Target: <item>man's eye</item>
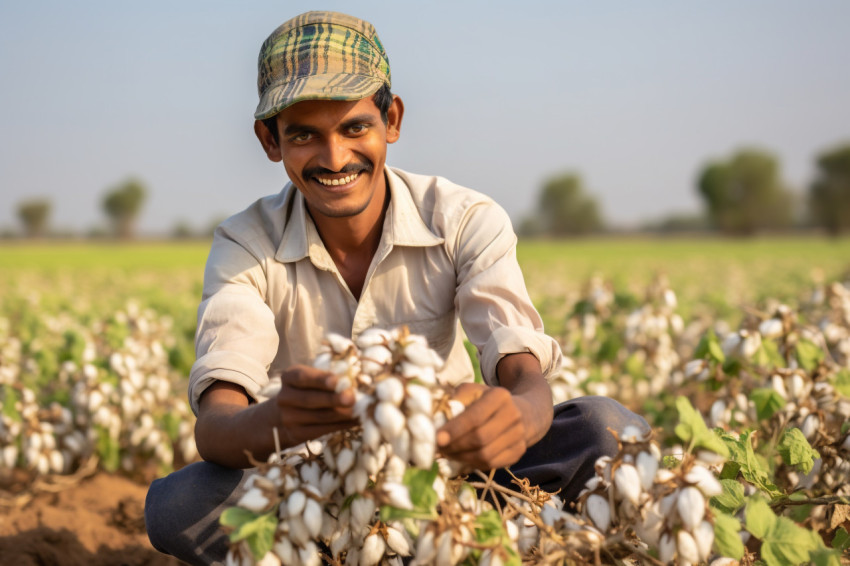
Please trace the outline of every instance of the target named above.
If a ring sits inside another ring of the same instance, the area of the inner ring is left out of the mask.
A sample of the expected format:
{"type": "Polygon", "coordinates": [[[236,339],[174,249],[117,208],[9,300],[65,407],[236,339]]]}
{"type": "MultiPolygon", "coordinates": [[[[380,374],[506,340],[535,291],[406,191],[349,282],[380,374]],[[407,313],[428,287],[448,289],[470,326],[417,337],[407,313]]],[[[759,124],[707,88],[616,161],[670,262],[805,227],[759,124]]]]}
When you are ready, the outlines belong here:
{"type": "Polygon", "coordinates": [[[349,132],[352,134],[361,134],[366,132],[367,126],[364,124],[357,124],[359,125],[354,125],[350,127],[349,128],[349,132]]]}
{"type": "Polygon", "coordinates": [[[312,136],[311,135],[310,133],[303,133],[290,137],[291,141],[297,143],[302,143],[310,140],[312,136]]]}

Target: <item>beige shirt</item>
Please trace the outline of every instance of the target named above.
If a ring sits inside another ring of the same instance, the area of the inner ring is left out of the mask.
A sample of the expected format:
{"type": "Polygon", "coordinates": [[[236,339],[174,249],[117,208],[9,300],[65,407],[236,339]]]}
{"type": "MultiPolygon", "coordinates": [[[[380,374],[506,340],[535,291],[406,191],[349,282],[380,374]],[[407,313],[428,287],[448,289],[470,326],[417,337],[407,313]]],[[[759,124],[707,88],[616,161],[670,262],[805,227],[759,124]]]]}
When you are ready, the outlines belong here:
{"type": "Polygon", "coordinates": [[[544,334],[541,319],[531,303],[515,253],[516,238],[506,212],[488,197],[439,177],[423,176],[386,168],[390,197],[379,245],[370,265],[359,301],[352,294],[327,251],[307,211],[303,197],[290,182],[279,194],[261,199],[217,227],[206,268],[195,343],[197,359],[190,373],[189,399],[197,415],[199,395],[217,379],[237,383],[254,399],[272,377],[294,364],[311,364],[326,333],[333,332],[354,338],[370,327],[390,328],[406,324],[412,332],[423,335],[446,362],[438,377],[452,384],[473,380],[473,368],[463,344],[463,331],[478,351],[485,381],[497,385],[496,365],[505,354],[531,352],[539,361],[546,377],[560,366],[560,349],[556,341],[544,334]]]}

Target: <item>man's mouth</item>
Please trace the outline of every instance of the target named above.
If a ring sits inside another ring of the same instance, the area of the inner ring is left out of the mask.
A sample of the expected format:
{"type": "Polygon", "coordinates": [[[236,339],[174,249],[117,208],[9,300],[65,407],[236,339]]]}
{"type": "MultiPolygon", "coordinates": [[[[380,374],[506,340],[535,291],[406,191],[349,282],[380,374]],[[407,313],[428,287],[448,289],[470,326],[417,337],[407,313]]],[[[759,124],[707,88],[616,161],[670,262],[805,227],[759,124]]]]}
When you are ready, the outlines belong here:
{"type": "Polygon", "coordinates": [[[345,185],[352,182],[358,178],[360,173],[358,172],[346,176],[341,178],[326,178],[315,176],[314,179],[321,184],[325,186],[334,186],[345,185]]]}

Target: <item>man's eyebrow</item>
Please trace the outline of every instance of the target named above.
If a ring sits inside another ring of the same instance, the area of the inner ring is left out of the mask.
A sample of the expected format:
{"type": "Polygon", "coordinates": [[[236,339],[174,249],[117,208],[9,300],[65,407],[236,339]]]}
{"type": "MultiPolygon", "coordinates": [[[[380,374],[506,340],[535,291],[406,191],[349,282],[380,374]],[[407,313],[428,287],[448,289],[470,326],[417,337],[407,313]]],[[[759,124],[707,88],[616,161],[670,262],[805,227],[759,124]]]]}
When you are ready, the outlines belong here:
{"type": "Polygon", "coordinates": [[[319,130],[311,126],[295,123],[286,126],[284,130],[284,135],[287,136],[304,133],[315,133],[319,130]]]}
{"type": "Polygon", "coordinates": [[[364,123],[371,124],[375,122],[375,117],[371,114],[362,114],[360,115],[354,116],[346,120],[342,123],[342,127],[345,128],[364,123]]]}

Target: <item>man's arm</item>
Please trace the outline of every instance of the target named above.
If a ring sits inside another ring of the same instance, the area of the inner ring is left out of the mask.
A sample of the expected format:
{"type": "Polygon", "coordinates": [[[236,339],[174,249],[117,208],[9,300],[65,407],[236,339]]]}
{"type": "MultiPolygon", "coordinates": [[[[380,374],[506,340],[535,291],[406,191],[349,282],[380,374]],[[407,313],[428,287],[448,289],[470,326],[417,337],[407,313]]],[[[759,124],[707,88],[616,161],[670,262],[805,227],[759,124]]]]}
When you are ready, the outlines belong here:
{"type": "Polygon", "coordinates": [[[281,389],[277,396],[261,403],[252,404],[242,387],[228,382],[219,381],[210,386],[200,397],[198,417],[195,429],[195,436],[199,454],[205,460],[236,469],[252,466],[248,453],[256,461],[265,461],[275,448],[273,429],[277,427],[281,448],[287,448],[332,432],[353,426],[356,422],[350,412],[355,398],[350,390],[335,394],[337,376],[306,366],[294,366],[283,373],[281,389]]]}
{"type": "Polygon", "coordinates": [[[543,437],[551,425],[553,414],[551,391],[542,373],[539,361],[530,353],[517,353],[503,357],[498,364],[497,369],[500,386],[495,387],[479,384],[464,384],[457,389],[457,396],[467,407],[465,411],[445,424],[438,432],[437,443],[442,454],[476,469],[485,470],[509,466],[518,461],[528,448],[543,437]]]}

